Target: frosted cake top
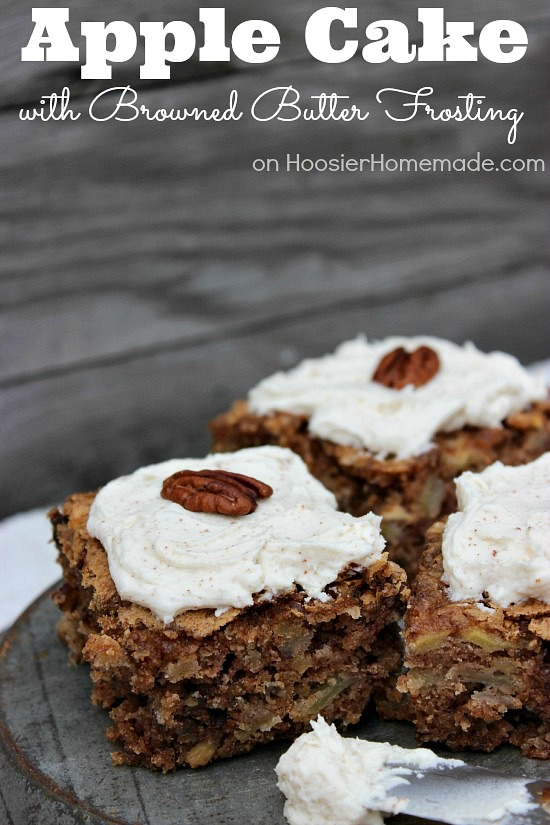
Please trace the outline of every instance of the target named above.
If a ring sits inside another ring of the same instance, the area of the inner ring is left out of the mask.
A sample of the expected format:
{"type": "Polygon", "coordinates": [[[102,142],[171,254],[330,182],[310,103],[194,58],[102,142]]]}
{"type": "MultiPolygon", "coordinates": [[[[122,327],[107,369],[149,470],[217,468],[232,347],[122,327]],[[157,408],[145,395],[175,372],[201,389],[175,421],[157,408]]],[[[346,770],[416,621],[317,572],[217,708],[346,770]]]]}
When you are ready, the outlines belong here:
{"type": "Polygon", "coordinates": [[[508,415],[523,409],[533,401],[545,399],[547,392],[544,376],[531,376],[513,356],[501,352],[483,353],[469,342],[462,346],[434,337],[393,337],[371,342],[361,336],[339,345],[334,353],[315,359],[306,359],[288,372],[278,372],[262,381],[250,391],[248,398],[250,411],[262,415],[277,411],[308,415],[310,434],[343,445],[366,449],[378,456],[404,458],[418,455],[429,449],[436,433],[453,431],[465,426],[498,427],[508,415]],[[432,351],[432,373],[420,387],[413,383],[427,365],[414,352],[432,351]],[[401,350],[401,359],[384,371],[380,363],[401,350]],[[403,377],[402,387],[389,386],[392,369],[403,377]]]}

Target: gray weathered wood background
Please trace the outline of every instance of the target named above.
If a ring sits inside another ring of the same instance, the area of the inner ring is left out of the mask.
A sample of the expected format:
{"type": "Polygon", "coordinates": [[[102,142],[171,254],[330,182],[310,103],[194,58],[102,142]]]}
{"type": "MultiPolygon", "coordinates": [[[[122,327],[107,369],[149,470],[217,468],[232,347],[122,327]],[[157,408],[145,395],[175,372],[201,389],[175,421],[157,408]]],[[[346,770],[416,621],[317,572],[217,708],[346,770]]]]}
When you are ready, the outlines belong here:
{"type": "MultiPolygon", "coordinates": [[[[525,362],[550,356],[549,175],[545,173],[278,173],[254,173],[252,159],[300,153],[304,157],[360,156],[383,153],[388,157],[468,157],[478,151],[498,162],[502,157],[545,158],[549,168],[550,11],[546,0],[462,0],[447,8],[448,19],[475,19],[479,26],[491,19],[511,17],[525,24],[531,44],[519,63],[369,65],[358,59],[331,67],[308,58],[302,36],[309,13],[324,5],[316,0],[227,2],[229,22],[260,16],[277,24],[283,43],[278,60],[265,66],[184,64],[171,82],[140,88],[140,102],[150,106],[225,106],[231,89],[238,89],[244,107],[266,88],[292,83],[304,96],[334,90],[373,112],[366,123],[257,123],[246,117],[235,123],[95,123],[84,117],[73,123],[20,122],[19,107],[69,85],[75,109],[84,111],[101,84],[81,81],[77,64],[21,63],[18,55],[30,36],[30,3],[0,0],[1,257],[0,412],[3,428],[0,451],[2,515],[55,501],[71,491],[92,488],[139,465],[175,455],[202,455],[209,445],[206,422],[263,376],[306,355],[322,353],[361,330],[370,335],[427,332],[513,352],[525,362]],[[505,123],[439,125],[422,119],[394,124],[374,108],[375,92],[385,86],[413,89],[434,85],[437,104],[450,105],[469,90],[485,95],[492,106],[525,110],[516,145],[507,145],[505,123]]],[[[70,4],[74,33],[82,20],[195,19],[200,2],[96,2],[76,0],[70,4]]],[[[400,0],[360,3],[362,22],[391,17],[414,25],[417,7],[400,0]]],[[[130,84],[139,89],[138,56],[102,85],[130,84]]]]}

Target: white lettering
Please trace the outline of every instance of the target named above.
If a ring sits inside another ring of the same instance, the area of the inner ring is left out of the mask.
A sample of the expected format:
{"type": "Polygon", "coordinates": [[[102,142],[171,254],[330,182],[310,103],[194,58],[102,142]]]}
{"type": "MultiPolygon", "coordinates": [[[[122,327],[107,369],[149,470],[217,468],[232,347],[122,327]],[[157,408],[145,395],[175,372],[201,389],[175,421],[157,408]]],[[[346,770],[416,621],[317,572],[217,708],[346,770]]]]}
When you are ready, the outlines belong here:
{"type": "Polygon", "coordinates": [[[363,49],[362,54],[363,59],[370,63],[381,63],[391,60],[397,63],[408,63],[414,60],[416,53],[416,46],[409,47],[409,34],[407,26],[401,22],[390,20],[382,20],[369,25],[366,30],[366,36],[372,41],[377,41],[366,45],[363,49]]]}
{"type": "Polygon", "coordinates": [[[282,86],[269,89],[262,93],[257,97],[252,105],[251,110],[252,117],[259,122],[263,122],[270,121],[274,119],[291,122],[297,120],[301,115],[301,109],[297,104],[300,98],[299,92],[292,86],[282,86]],[[268,105],[267,112],[261,115],[257,107],[260,103],[268,105]],[[290,114],[283,114],[287,109],[290,114]],[[271,98],[275,98],[274,104],[271,98]]]}
{"type": "Polygon", "coordinates": [[[346,62],[355,55],[358,47],[358,40],[347,40],[342,48],[336,50],[331,44],[331,29],[334,22],[339,21],[343,23],[345,28],[357,27],[357,9],[351,8],[326,7],[315,12],[311,15],[306,25],[305,34],[305,40],[307,49],[314,58],[325,63],[339,63],[346,62]]]}
{"type": "Polygon", "coordinates": [[[66,25],[69,20],[69,8],[32,8],[32,19],[35,24],[31,36],[27,45],[21,49],[21,61],[27,61],[79,61],[79,49],[73,44],[66,25]]]}
{"type": "Polygon", "coordinates": [[[40,105],[31,108],[19,110],[19,116],[20,120],[33,120],[38,119],[45,122],[50,120],[59,121],[69,120],[74,121],[80,118],[81,114],[70,109],[70,91],[68,87],[64,87],[61,94],[54,93],[40,97],[40,105]]]}
{"type": "Polygon", "coordinates": [[[107,60],[114,62],[127,62],[135,53],[137,45],[137,35],[132,25],[123,21],[113,21],[107,25],[102,22],[82,22],[81,27],[81,32],[86,41],[86,61],[82,67],[81,75],[82,79],[110,79],[112,75],[112,67],[108,65],[107,60]],[[114,37],[114,46],[111,50],[106,47],[109,36],[114,37]]]}
{"type": "Polygon", "coordinates": [[[376,99],[379,104],[383,95],[390,92],[404,97],[404,101],[399,97],[397,101],[399,107],[408,110],[400,116],[393,111],[385,108],[385,113],[388,118],[394,121],[400,122],[412,120],[420,110],[425,110],[427,104],[421,99],[433,95],[433,88],[427,86],[421,88],[416,92],[390,87],[384,88],[379,90],[376,95],[376,99]]]}
{"type": "Polygon", "coordinates": [[[418,60],[423,61],[477,61],[477,48],[468,43],[464,38],[474,34],[474,22],[449,22],[445,24],[443,8],[418,8],[418,20],[423,24],[423,42],[418,51],[418,60]]]}
{"type": "Polygon", "coordinates": [[[226,46],[225,37],[225,8],[201,8],[199,14],[199,20],[204,24],[204,44],[199,50],[199,61],[210,62],[229,62],[231,54],[230,49],[226,46]]]}
{"type": "Polygon", "coordinates": [[[171,69],[167,64],[167,59],[171,62],[184,62],[192,56],[195,49],[196,41],[195,34],[192,28],[188,23],[181,21],[173,21],[165,26],[162,22],[153,21],[140,23],[140,34],[144,37],[145,49],[145,57],[144,62],[140,69],[140,79],[169,79],[171,75],[171,69]],[[173,37],[174,45],[169,51],[166,47],[166,39],[169,34],[173,37]]]}
{"type": "Polygon", "coordinates": [[[135,103],[137,99],[137,94],[135,90],[128,86],[124,87],[113,87],[100,92],[91,102],[88,108],[90,118],[95,121],[102,122],[108,121],[113,119],[119,121],[131,121],[139,117],[139,110],[135,103]],[[114,92],[120,92],[118,99],[115,100],[113,108],[108,110],[106,114],[96,114],[96,106],[98,102],[105,103],[104,98],[114,92]],[[130,111],[126,114],[120,114],[126,109],[130,111]]]}
{"type": "Polygon", "coordinates": [[[489,60],[496,63],[509,63],[518,61],[525,55],[528,44],[528,38],[526,30],[519,23],[508,20],[497,20],[485,25],[479,35],[479,48],[483,55],[489,60]],[[509,51],[502,51],[502,45],[509,47],[509,51]]]}
{"type": "Polygon", "coordinates": [[[231,43],[236,57],[248,63],[262,64],[270,61],[278,54],[280,43],[279,33],[275,26],[264,20],[249,20],[238,25],[234,31],[231,43]]]}
{"type": "MultiPolygon", "coordinates": [[[[407,25],[397,20],[383,19],[372,22],[366,27],[361,55],[365,62],[375,64],[389,62],[404,64],[417,60],[427,62],[474,62],[481,56],[495,63],[514,63],[524,56],[528,47],[528,35],[523,26],[512,20],[495,20],[484,25],[474,44],[475,26],[473,21],[446,21],[444,8],[420,7],[418,11],[418,20],[422,27],[422,43],[417,46],[413,41],[407,25]]],[[[266,20],[252,19],[238,23],[230,35],[227,29],[224,7],[198,8],[198,20],[204,28],[204,41],[199,45],[195,25],[182,20],[141,22],[138,35],[143,39],[144,59],[139,71],[142,79],[170,79],[173,65],[193,59],[198,46],[198,61],[229,62],[233,54],[237,59],[250,64],[265,64],[279,55],[281,40],[277,27],[266,20]]],[[[316,60],[330,64],[344,63],[358,54],[358,8],[329,6],[312,12],[305,27],[305,43],[308,51],[316,60]]],[[[86,21],[81,23],[81,34],[85,41],[85,57],[81,72],[82,79],[111,79],[113,64],[127,62],[136,55],[138,40],[136,28],[128,22],[117,20],[112,22],[86,21]]],[[[26,61],[79,61],[79,49],[73,44],[68,28],[69,8],[32,8],[33,29],[27,45],[21,49],[21,60],[26,61]]],[[[290,120],[296,119],[290,94],[281,104],[290,120]]]]}

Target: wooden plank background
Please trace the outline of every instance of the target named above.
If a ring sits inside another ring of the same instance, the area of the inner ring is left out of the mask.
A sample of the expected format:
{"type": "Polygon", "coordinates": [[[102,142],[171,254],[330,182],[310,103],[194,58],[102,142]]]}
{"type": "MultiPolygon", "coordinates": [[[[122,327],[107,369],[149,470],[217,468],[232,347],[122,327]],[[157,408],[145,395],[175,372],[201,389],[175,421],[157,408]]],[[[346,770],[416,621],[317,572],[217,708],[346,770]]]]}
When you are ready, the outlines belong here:
{"type": "MultiPolygon", "coordinates": [[[[314,0],[291,3],[237,2],[227,5],[230,22],[262,16],[279,26],[283,46],[278,60],[263,67],[186,64],[173,81],[140,90],[141,102],[152,107],[225,105],[231,89],[237,88],[244,106],[266,88],[292,83],[306,97],[324,90],[346,94],[373,113],[366,123],[256,123],[247,118],[235,123],[93,123],[85,117],[74,123],[19,122],[18,107],[45,93],[70,85],[77,109],[85,109],[99,87],[79,81],[76,65],[20,63],[19,52],[30,36],[30,9],[15,0],[1,0],[0,64],[3,80],[0,102],[2,209],[0,275],[0,415],[5,429],[0,449],[2,515],[55,501],[73,490],[92,488],[141,464],[178,454],[201,455],[208,447],[207,420],[264,375],[310,354],[320,354],[361,330],[370,335],[427,332],[510,351],[526,362],[550,356],[549,289],[548,173],[374,173],[255,173],[250,166],[254,157],[331,156],[444,157],[468,156],[545,158],[548,166],[549,115],[546,96],[550,72],[550,18],[546,2],[460,2],[447,10],[449,19],[517,18],[529,30],[529,53],[518,64],[368,65],[359,59],[335,67],[308,60],[302,36],[308,15],[321,5],[314,0]],[[516,146],[507,145],[505,124],[437,124],[423,120],[394,124],[373,108],[374,93],[385,86],[413,89],[434,85],[438,105],[449,105],[468,90],[484,94],[492,106],[525,110],[516,146]]],[[[152,13],[146,2],[80,3],[71,4],[72,27],[87,19],[194,19],[200,3],[160,2],[152,13]]],[[[398,0],[362,4],[364,21],[391,16],[413,24],[417,8],[398,0]]],[[[114,81],[138,86],[138,58],[114,74],[114,81]]]]}

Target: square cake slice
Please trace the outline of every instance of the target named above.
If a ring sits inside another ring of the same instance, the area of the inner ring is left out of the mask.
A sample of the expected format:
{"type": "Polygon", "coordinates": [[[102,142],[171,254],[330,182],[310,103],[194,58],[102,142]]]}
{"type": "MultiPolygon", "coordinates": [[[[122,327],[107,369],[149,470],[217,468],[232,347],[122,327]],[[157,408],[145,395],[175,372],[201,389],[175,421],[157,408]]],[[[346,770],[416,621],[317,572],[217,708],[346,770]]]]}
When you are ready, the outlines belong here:
{"type": "Polygon", "coordinates": [[[113,724],[107,736],[120,744],[113,761],[167,771],[182,765],[200,767],[215,759],[242,753],[265,741],[298,736],[319,713],[342,726],[357,722],[373,696],[402,665],[402,651],[398,623],[408,596],[404,572],[387,558],[377,516],[354,517],[337,511],[335,498],[310,473],[297,455],[280,447],[265,447],[198,459],[176,460],[146,468],[110,483],[96,494],[75,494],[50,515],[65,581],[54,598],[64,614],[58,627],[61,638],[69,645],[73,660],[89,662],[95,702],[108,710],[113,724]]]}
{"type": "Polygon", "coordinates": [[[211,423],[214,450],[222,451],[266,444],[288,447],[300,455],[317,478],[336,495],[340,508],[356,516],[369,512],[380,514],[389,555],[414,578],[427,527],[456,507],[453,479],[465,470],[479,471],[497,460],[513,465],[525,463],[550,450],[550,405],[544,377],[532,377],[513,356],[497,352],[485,355],[470,344],[460,346],[434,337],[394,338],[371,342],[362,337],[342,344],[333,355],[303,361],[290,371],[273,374],[251,390],[246,401],[238,401],[211,423]]]}
{"type": "Polygon", "coordinates": [[[407,673],[398,680],[398,689],[404,693],[421,742],[442,742],[455,751],[465,748],[488,751],[503,743],[517,745],[527,757],[550,758],[550,453],[523,467],[505,467],[499,462],[478,475],[466,473],[457,480],[459,511],[430,528],[405,623],[407,673]]]}

